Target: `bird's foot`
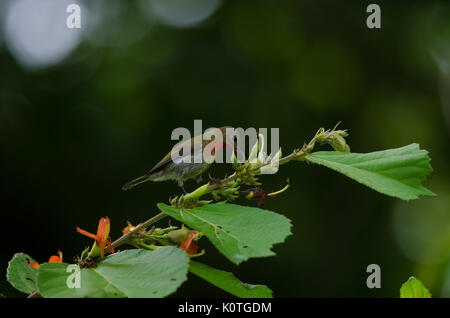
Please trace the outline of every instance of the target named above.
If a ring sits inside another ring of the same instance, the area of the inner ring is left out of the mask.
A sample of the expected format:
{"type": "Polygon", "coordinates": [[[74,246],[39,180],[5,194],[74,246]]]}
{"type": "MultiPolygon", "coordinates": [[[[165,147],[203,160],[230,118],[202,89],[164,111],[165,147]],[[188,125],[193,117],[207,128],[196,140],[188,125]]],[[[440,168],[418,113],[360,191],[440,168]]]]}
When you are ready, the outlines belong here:
{"type": "Polygon", "coordinates": [[[187,193],[187,192],[184,187],[184,183],[182,179],[180,178],[178,181],[178,183],[179,187],[183,190],[186,195],[187,193]]]}

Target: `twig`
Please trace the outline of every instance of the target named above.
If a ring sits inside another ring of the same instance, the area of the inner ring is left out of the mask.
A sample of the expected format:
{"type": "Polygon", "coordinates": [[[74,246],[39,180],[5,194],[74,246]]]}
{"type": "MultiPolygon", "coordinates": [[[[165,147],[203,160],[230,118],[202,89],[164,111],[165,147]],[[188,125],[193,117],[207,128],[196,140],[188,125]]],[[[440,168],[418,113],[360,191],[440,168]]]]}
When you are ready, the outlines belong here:
{"type": "Polygon", "coordinates": [[[28,296],[27,298],[42,298],[42,297],[37,290],[35,291],[29,295],[28,296]]]}

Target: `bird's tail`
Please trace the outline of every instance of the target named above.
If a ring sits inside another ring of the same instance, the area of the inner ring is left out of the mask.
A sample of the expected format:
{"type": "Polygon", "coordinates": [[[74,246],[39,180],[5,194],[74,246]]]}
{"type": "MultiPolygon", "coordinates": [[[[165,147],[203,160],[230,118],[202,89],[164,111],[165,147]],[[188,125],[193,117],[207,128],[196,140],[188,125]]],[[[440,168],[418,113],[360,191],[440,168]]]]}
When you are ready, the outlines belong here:
{"type": "Polygon", "coordinates": [[[125,191],[130,189],[140,184],[149,180],[148,174],[143,176],[139,177],[127,183],[122,186],[122,190],[125,191]]]}

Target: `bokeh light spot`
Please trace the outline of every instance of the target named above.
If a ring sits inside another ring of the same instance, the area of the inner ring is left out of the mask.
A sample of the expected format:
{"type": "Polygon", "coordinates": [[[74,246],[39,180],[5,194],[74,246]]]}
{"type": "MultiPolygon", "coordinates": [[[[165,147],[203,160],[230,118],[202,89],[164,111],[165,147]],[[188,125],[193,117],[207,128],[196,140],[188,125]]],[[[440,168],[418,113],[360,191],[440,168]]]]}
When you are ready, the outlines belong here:
{"type": "Polygon", "coordinates": [[[78,2],[71,0],[42,0],[38,1],[28,0],[17,0],[12,2],[6,7],[5,20],[5,41],[7,46],[18,62],[24,67],[30,69],[41,68],[56,64],[66,58],[79,43],[82,29],[69,29],[66,24],[66,20],[68,16],[66,9],[67,5],[78,2]]]}

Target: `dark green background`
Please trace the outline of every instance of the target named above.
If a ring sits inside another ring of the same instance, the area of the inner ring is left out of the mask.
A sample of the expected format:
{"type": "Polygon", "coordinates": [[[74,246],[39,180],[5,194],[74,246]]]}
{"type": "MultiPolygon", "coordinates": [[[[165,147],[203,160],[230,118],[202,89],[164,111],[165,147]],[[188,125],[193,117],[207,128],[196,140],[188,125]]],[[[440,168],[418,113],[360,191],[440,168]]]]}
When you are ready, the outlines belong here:
{"type": "MultiPolygon", "coordinates": [[[[157,213],[156,205],[181,192],[175,183],[147,183],[128,192],[120,191],[123,183],[146,172],[166,154],[174,143],[169,137],[175,127],[193,128],[193,119],[202,119],[204,128],[218,126],[280,128],[280,142],[285,154],[309,140],[319,127],[332,128],[339,120],[349,132],[348,142],[354,152],[366,152],[397,147],[416,142],[429,151],[434,170],[424,185],[439,195],[406,203],[380,194],[328,169],[299,162],[286,164],[277,175],[262,177],[266,190],[278,190],[290,178],[293,186],[280,197],[267,201],[265,208],[285,215],[293,221],[293,234],[274,248],[277,257],[250,260],[237,267],[223,257],[204,239],[199,242],[207,254],[198,260],[218,268],[233,271],[243,282],[267,284],[277,297],[398,297],[400,285],[412,275],[420,278],[435,296],[450,296],[450,184],[449,180],[450,82],[450,6],[448,1],[377,1],[382,10],[382,29],[372,30],[365,26],[367,1],[319,1],[315,0],[245,1],[224,1],[212,16],[198,25],[187,27],[171,27],[157,21],[148,26],[135,1],[122,1],[120,13],[97,26],[91,36],[110,40],[105,46],[84,39],[66,59],[53,65],[31,69],[22,65],[4,42],[0,46],[0,115],[1,213],[0,292],[8,297],[22,297],[5,280],[7,261],[20,250],[43,262],[60,248],[68,262],[92,241],[76,233],[75,225],[95,233],[100,216],[111,217],[113,239],[118,237],[127,220],[137,224],[157,213]],[[371,290],[366,287],[366,266],[373,263],[381,265],[381,289],[371,290]],[[116,39],[133,38],[134,33],[142,33],[141,37],[125,45],[114,45],[116,39]]],[[[175,295],[213,297],[227,294],[191,276],[175,295]]],[[[216,177],[222,177],[232,167],[215,167],[209,172],[216,177]]],[[[187,182],[186,189],[194,189],[195,182],[187,182]]],[[[107,12],[106,3],[94,1],[99,4],[107,12]]]]}

